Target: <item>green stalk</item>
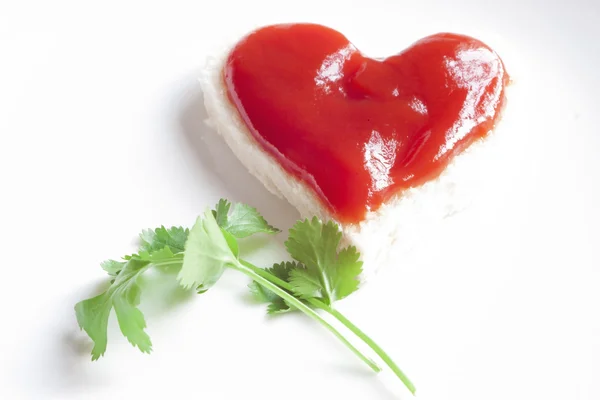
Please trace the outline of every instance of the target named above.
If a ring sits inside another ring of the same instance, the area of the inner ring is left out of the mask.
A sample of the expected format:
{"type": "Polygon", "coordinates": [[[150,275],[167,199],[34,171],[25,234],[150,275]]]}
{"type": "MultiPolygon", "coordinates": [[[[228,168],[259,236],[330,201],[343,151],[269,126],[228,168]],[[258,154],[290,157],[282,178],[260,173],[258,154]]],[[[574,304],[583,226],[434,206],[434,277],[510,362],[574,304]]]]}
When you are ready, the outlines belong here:
{"type": "Polygon", "coordinates": [[[316,307],[321,308],[336,318],[364,342],[376,353],[404,384],[410,391],[414,395],[416,391],[414,384],[410,380],[394,362],[384,350],[379,346],[369,337],[338,311],[316,300],[316,302],[308,301],[316,307]],[[321,303],[324,307],[322,307],[317,303],[321,303]]]}
{"type": "MultiPolygon", "coordinates": [[[[306,301],[316,308],[321,309],[329,313],[358,337],[374,351],[385,363],[404,384],[410,391],[414,395],[416,391],[414,384],[410,380],[395,363],[388,354],[369,337],[341,313],[333,308],[318,300],[313,298],[306,301]]],[[[243,260],[240,260],[243,265],[251,270],[258,275],[274,284],[291,292],[293,289],[290,284],[271,274],[263,269],[257,267],[243,260]]],[[[289,295],[286,291],[283,292],[289,295]]],[[[279,295],[280,293],[274,292],[279,295]]],[[[301,301],[300,303],[304,305],[301,301]]]]}
{"type": "Polygon", "coordinates": [[[231,265],[231,267],[247,275],[253,280],[279,296],[298,309],[322,325],[334,335],[375,372],[380,372],[381,368],[372,360],[364,355],[344,337],[341,333],[325,320],[314,310],[306,305],[301,301],[264,277],[257,273],[254,269],[260,269],[256,267],[250,269],[245,261],[236,265],[231,265]]]}

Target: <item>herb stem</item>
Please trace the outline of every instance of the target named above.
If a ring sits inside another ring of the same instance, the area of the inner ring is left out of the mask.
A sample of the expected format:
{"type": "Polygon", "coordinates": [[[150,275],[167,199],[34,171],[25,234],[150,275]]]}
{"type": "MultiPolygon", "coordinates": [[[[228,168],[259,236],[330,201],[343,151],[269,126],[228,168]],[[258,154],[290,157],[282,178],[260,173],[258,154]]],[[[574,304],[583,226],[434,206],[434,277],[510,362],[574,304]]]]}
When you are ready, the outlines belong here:
{"type": "MultiPolygon", "coordinates": [[[[405,385],[414,396],[416,390],[415,386],[385,351],[340,312],[322,302],[313,298],[306,301],[316,308],[324,310],[335,318],[352,332],[373,350],[405,385]]],[[[278,286],[289,291],[293,290],[292,286],[288,283],[264,270],[244,260],[239,260],[243,265],[251,270],[258,275],[278,286]]],[[[274,291],[277,295],[280,293],[274,291]]],[[[284,293],[289,294],[284,291],[284,293]]],[[[304,305],[301,301],[300,303],[304,305]]]]}
{"type": "Polygon", "coordinates": [[[230,266],[248,276],[253,280],[267,289],[278,295],[291,305],[303,312],[308,316],[321,324],[334,335],[375,372],[380,372],[381,368],[372,360],[363,354],[353,345],[334,327],[325,320],[314,310],[276,284],[271,281],[272,275],[267,272],[244,261],[241,261],[236,264],[231,264],[230,266]],[[259,270],[268,274],[269,278],[262,276],[265,274],[259,273],[259,270]]]}
{"type": "Polygon", "coordinates": [[[183,261],[181,260],[169,260],[165,261],[162,261],[153,263],[151,264],[157,267],[177,266],[181,267],[183,263],[183,261]]]}
{"type": "Polygon", "coordinates": [[[326,305],[315,299],[312,299],[308,302],[316,307],[321,308],[337,319],[372,349],[385,363],[404,384],[410,391],[414,395],[416,391],[414,384],[410,380],[398,366],[394,362],[389,355],[368,336],[350,321],[341,313],[335,309],[326,305]]]}

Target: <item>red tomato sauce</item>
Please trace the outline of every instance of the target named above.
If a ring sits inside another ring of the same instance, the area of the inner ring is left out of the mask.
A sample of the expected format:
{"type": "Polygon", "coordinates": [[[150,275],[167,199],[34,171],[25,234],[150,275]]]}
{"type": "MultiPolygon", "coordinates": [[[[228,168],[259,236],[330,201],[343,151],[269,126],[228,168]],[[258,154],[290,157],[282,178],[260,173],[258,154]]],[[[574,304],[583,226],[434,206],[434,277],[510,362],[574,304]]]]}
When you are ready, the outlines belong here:
{"type": "Polygon", "coordinates": [[[363,55],[340,33],[324,26],[309,24],[271,25],[255,31],[239,42],[228,55],[223,74],[228,95],[255,140],[292,175],[305,182],[340,223],[356,223],[362,221],[368,211],[374,211],[392,196],[436,178],[456,156],[475,141],[484,137],[493,129],[501,111],[509,78],[502,61],[492,49],[474,38],[445,32],[424,38],[398,54],[384,59],[372,59],[363,55]]]}

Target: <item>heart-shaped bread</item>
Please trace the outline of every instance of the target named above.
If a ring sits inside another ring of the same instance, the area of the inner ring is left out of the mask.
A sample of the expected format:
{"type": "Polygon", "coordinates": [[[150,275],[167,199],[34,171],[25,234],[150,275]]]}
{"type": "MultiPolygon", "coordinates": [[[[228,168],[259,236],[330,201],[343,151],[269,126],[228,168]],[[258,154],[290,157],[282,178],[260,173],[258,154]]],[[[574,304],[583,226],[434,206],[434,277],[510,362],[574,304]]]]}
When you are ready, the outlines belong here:
{"type": "Polygon", "coordinates": [[[269,190],[286,199],[306,217],[315,215],[339,222],[349,241],[359,247],[366,265],[370,254],[379,259],[385,247],[404,238],[402,231],[423,223],[421,216],[438,217],[447,211],[448,186],[456,183],[455,177],[448,180],[448,172],[461,154],[485,140],[497,121],[505,100],[505,88],[509,79],[501,59],[492,49],[476,39],[456,34],[438,34],[422,39],[397,55],[381,60],[371,59],[362,54],[339,32],[320,25],[308,24],[266,26],[251,33],[210,64],[202,80],[206,106],[213,126],[217,128],[239,159],[269,190]],[[440,204],[423,212],[423,206],[436,203],[440,204]]]}

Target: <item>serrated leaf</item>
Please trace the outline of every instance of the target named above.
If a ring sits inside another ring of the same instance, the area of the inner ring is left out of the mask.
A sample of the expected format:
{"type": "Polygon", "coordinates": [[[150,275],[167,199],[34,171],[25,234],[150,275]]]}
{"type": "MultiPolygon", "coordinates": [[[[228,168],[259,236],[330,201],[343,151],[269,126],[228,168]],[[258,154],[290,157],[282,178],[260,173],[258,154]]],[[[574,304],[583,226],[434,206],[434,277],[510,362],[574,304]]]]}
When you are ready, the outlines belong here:
{"type": "Polygon", "coordinates": [[[248,285],[252,296],[254,300],[260,303],[268,303],[274,300],[273,293],[261,285],[253,281],[248,285]]]}
{"type": "Polygon", "coordinates": [[[277,298],[270,302],[267,306],[267,314],[272,315],[282,314],[285,313],[290,312],[295,310],[295,308],[290,306],[286,301],[281,298],[277,298]]]}
{"type": "Polygon", "coordinates": [[[293,258],[305,265],[307,270],[319,284],[321,292],[321,296],[326,303],[330,304],[335,300],[335,296],[333,284],[336,278],[336,272],[335,268],[337,251],[341,238],[341,233],[336,225],[330,221],[329,223],[323,224],[315,217],[311,220],[306,219],[302,221],[298,221],[290,230],[289,237],[285,244],[288,251],[293,258]]]}
{"type": "Polygon", "coordinates": [[[323,297],[322,288],[320,281],[304,268],[298,268],[291,271],[289,282],[294,288],[294,294],[303,299],[318,298],[323,297]]]}
{"type": "Polygon", "coordinates": [[[221,227],[221,231],[229,247],[229,248],[235,257],[237,258],[239,254],[239,248],[237,240],[233,235],[226,230],[222,228],[221,227]]]}
{"type": "MultiPolygon", "coordinates": [[[[279,314],[295,310],[295,308],[286,303],[283,299],[268,289],[255,282],[251,282],[248,286],[249,286],[251,293],[256,301],[263,303],[269,303],[267,307],[267,314],[279,314]]],[[[281,262],[283,263],[275,264],[270,268],[265,269],[265,271],[270,273],[278,278],[287,282],[289,278],[290,272],[298,265],[294,262],[281,262]]]]}
{"type": "Polygon", "coordinates": [[[290,272],[300,265],[296,262],[292,262],[288,261],[286,262],[276,263],[271,267],[266,269],[266,271],[272,274],[278,278],[284,281],[289,282],[290,272]]]}
{"type": "Polygon", "coordinates": [[[245,238],[257,233],[278,233],[278,229],[268,224],[262,215],[254,208],[248,205],[241,203],[232,204],[226,200],[222,199],[218,203],[213,213],[218,225],[237,238],[245,238]]]}
{"type": "Polygon", "coordinates": [[[302,264],[305,268],[296,268],[291,272],[290,283],[294,288],[295,293],[305,299],[312,297],[320,298],[326,303],[330,305],[337,300],[345,297],[357,289],[358,285],[358,277],[362,269],[362,264],[358,259],[358,254],[355,248],[347,248],[338,253],[338,249],[342,235],[337,224],[331,221],[324,224],[315,217],[310,220],[306,219],[298,222],[290,229],[289,237],[285,244],[288,251],[293,258],[302,264]]]}
{"type": "Polygon", "coordinates": [[[140,233],[140,251],[145,251],[151,253],[155,251],[160,250],[168,246],[174,253],[183,252],[185,248],[185,244],[189,234],[189,229],[185,229],[181,227],[172,227],[167,230],[164,226],[154,229],[156,230],[146,229],[140,233]]]}
{"type": "Polygon", "coordinates": [[[106,292],[97,296],[81,301],[75,305],[76,316],[79,327],[85,331],[94,343],[92,351],[92,360],[96,360],[105,353],[107,346],[107,337],[108,321],[112,308],[112,303],[106,292]]]}
{"type": "Polygon", "coordinates": [[[269,303],[267,306],[267,314],[279,314],[291,311],[292,309],[282,298],[276,295],[256,282],[253,282],[248,285],[252,294],[253,298],[259,302],[264,303],[269,303]]]}
{"type": "Polygon", "coordinates": [[[164,248],[150,252],[146,251],[141,251],[138,253],[131,256],[132,259],[137,259],[153,263],[158,263],[173,259],[175,255],[174,254],[170,247],[166,246],[164,248]]]}
{"type": "Polygon", "coordinates": [[[150,266],[150,262],[134,259],[130,259],[125,265],[107,291],[95,297],[77,303],[75,307],[76,315],[79,326],[83,329],[94,342],[92,353],[92,360],[96,360],[105,353],[107,345],[107,336],[108,320],[112,309],[114,308],[121,331],[131,344],[138,347],[142,352],[150,353],[152,346],[149,336],[145,333],[146,324],[143,314],[137,307],[140,302],[140,289],[137,283],[138,277],[150,266]]]}
{"type": "Polygon", "coordinates": [[[228,218],[228,214],[231,206],[231,203],[225,199],[220,199],[216,206],[215,210],[214,210],[213,214],[217,223],[221,227],[225,227],[227,223],[228,218]]]}
{"type": "MultiPolygon", "coordinates": [[[[265,271],[284,281],[288,282],[290,273],[298,264],[294,262],[280,262],[282,263],[275,264],[271,267],[265,269],[265,271]]],[[[248,285],[255,299],[260,302],[270,302],[276,299],[281,298],[279,296],[255,282],[253,281],[248,285]]]]}
{"type": "Polygon", "coordinates": [[[257,233],[267,233],[272,234],[280,231],[276,228],[267,223],[263,216],[254,208],[245,204],[237,203],[233,208],[228,218],[227,224],[224,228],[234,236],[238,238],[244,238],[257,233]]]}
{"type": "Polygon", "coordinates": [[[333,283],[335,290],[337,300],[343,299],[357,290],[359,287],[360,282],[359,277],[362,272],[363,263],[360,259],[360,255],[354,246],[350,246],[343,249],[339,252],[336,267],[337,272],[335,280],[333,283]]]}
{"type": "Polygon", "coordinates": [[[126,263],[127,262],[111,260],[106,260],[100,264],[103,269],[111,276],[116,276],[122,270],[126,263]]]}
{"type": "Polygon", "coordinates": [[[144,316],[137,306],[140,304],[141,290],[135,279],[128,282],[128,284],[124,285],[117,289],[120,293],[117,295],[113,296],[113,304],[121,332],[128,340],[131,344],[138,347],[142,352],[147,353],[151,352],[152,344],[150,339],[145,331],[146,323],[144,316]]]}
{"type": "Polygon", "coordinates": [[[227,265],[236,263],[236,257],[232,252],[226,239],[217,223],[213,213],[208,209],[203,216],[199,217],[190,232],[186,243],[183,264],[178,276],[180,284],[185,288],[197,287],[202,285],[203,289],[209,289],[219,279],[227,265]]]}

